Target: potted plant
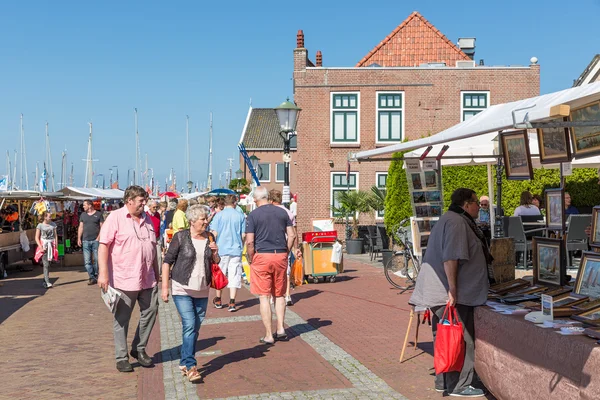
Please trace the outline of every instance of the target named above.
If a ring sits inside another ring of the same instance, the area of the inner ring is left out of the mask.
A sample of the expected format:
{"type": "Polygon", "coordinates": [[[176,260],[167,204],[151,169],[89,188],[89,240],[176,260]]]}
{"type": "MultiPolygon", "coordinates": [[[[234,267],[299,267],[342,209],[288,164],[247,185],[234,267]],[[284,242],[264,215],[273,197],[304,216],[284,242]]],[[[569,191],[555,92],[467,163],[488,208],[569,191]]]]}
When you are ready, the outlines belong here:
{"type": "Polygon", "coordinates": [[[356,191],[353,190],[349,191],[341,191],[336,193],[337,205],[332,206],[331,209],[338,218],[339,222],[345,221],[347,217],[352,220],[352,230],[351,239],[346,240],[346,252],[349,254],[362,254],[363,250],[363,240],[358,238],[359,230],[359,215],[373,210],[372,206],[373,204],[372,194],[363,190],[356,191]]]}

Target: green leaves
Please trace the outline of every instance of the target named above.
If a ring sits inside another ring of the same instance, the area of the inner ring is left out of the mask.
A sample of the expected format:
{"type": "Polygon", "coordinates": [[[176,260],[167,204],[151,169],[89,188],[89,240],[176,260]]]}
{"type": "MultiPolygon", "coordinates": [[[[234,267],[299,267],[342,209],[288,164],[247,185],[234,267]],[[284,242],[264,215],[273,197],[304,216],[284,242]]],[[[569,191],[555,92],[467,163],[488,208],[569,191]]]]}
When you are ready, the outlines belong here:
{"type": "Polygon", "coordinates": [[[357,191],[351,190],[349,191],[340,191],[336,193],[336,199],[338,206],[331,206],[332,211],[336,214],[340,215],[343,218],[348,217],[353,219],[352,226],[353,224],[353,238],[358,238],[358,215],[361,213],[367,213],[373,210],[372,206],[374,202],[372,193],[361,190],[357,191]]]}

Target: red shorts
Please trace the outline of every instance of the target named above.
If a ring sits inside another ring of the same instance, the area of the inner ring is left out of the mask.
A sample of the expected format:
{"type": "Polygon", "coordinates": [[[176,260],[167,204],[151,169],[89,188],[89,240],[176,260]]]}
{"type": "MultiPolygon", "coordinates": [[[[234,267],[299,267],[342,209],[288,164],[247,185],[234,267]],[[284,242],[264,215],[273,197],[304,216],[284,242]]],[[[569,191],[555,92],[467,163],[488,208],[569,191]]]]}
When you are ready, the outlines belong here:
{"type": "Polygon", "coordinates": [[[250,267],[251,271],[251,293],[258,295],[272,295],[275,297],[281,297],[286,294],[287,276],[288,254],[283,252],[281,253],[255,253],[250,267]]]}

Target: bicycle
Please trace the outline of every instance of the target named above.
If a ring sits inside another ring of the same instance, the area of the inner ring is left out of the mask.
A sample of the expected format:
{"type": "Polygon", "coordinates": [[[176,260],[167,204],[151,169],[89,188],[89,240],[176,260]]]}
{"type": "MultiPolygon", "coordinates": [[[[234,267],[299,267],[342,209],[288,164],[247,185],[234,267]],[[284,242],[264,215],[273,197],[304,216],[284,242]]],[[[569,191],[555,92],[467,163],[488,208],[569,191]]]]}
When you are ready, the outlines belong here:
{"type": "Polygon", "coordinates": [[[384,265],[384,273],[389,283],[395,287],[404,291],[412,289],[416,281],[420,268],[420,263],[413,253],[413,246],[410,238],[411,226],[403,227],[409,219],[407,218],[400,222],[399,226],[396,233],[396,238],[403,249],[395,252],[391,259],[384,265]],[[406,286],[407,281],[410,283],[406,286]]]}

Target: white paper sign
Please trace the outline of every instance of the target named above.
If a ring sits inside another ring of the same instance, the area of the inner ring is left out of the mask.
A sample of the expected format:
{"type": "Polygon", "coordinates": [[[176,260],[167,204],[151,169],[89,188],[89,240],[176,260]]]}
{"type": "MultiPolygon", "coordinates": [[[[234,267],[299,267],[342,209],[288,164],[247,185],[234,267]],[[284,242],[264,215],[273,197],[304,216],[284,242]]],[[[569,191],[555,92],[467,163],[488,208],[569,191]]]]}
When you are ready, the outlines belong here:
{"type": "Polygon", "coordinates": [[[406,170],[410,173],[419,172],[421,171],[421,165],[420,160],[416,159],[411,159],[409,160],[405,160],[405,166],[406,170]]]}
{"type": "Polygon", "coordinates": [[[563,176],[571,176],[572,174],[572,164],[571,162],[567,162],[565,163],[561,163],[562,173],[563,176]]]}
{"type": "Polygon", "coordinates": [[[541,301],[542,313],[545,318],[550,318],[548,319],[553,320],[553,300],[552,296],[542,294],[541,297],[541,301]]]}
{"type": "Polygon", "coordinates": [[[435,170],[437,167],[437,162],[435,158],[425,158],[423,161],[423,169],[424,171],[428,171],[435,170]]]}

